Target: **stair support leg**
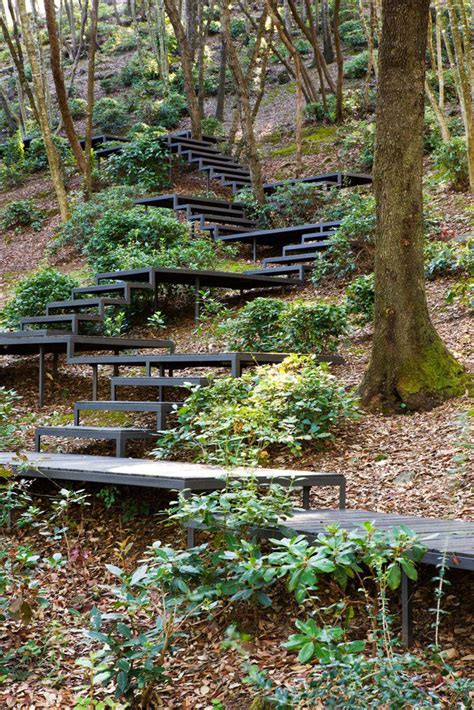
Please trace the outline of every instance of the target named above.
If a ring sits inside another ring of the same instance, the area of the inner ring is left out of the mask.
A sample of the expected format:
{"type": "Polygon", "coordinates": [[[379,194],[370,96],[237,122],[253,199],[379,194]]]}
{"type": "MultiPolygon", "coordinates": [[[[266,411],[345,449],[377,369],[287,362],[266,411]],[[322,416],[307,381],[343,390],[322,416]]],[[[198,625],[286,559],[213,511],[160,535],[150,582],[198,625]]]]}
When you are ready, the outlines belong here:
{"type": "Polygon", "coordinates": [[[116,443],[116,457],[120,458],[124,458],[125,457],[125,453],[126,441],[123,436],[119,435],[117,438],[116,443]]]}
{"type": "Polygon", "coordinates": [[[93,363],[92,368],[92,400],[95,401],[98,399],[98,365],[93,363]]]}
{"type": "Polygon", "coordinates": [[[200,280],[198,276],[195,281],[195,324],[199,323],[200,311],[200,280]]]}
{"type": "Polygon", "coordinates": [[[413,613],[411,597],[413,589],[413,585],[411,581],[402,569],[401,586],[401,606],[402,628],[401,636],[403,645],[409,647],[413,641],[413,613]]]}
{"type": "Polygon", "coordinates": [[[39,406],[42,407],[44,406],[45,384],[45,354],[44,347],[40,345],[39,350],[39,374],[38,372],[39,380],[39,406]]]}

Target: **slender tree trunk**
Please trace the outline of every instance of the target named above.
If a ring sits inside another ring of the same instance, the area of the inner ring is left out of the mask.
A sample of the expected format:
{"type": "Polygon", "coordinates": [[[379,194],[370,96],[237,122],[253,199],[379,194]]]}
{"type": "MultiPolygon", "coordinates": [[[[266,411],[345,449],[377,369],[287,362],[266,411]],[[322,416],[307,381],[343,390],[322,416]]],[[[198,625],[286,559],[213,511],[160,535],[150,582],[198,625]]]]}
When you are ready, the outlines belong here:
{"type": "Polygon", "coordinates": [[[430,0],[383,0],[382,29],[379,53],[379,76],[376,127],[376,148],[374,170],[374,185],[377,214],[377,229],[375,255],[375,316],[373,345],[369,367],[361,387],[362,401],[369,406],[398,411],[401,406],[416,409],[430,408],[448,397],[462,393],[466,384],[462,366],[452,357],[439,337],[429,317],[425,291],[423,249],[423,206],[422,193],[424,94],[426,43],[430,0]]]}
{"type": "Polygon", "coordinates": [[[339,125],[343,122],[343,57],[339,31],[340,0],[335,0],[334,7],[334,40],[336,53],[337,67],[336,103],[336,121],[339,125]]]}
{"type": "Polygon", "coordinates": [[[188,110],[191,121],[191,129],[193,137],[200,140],[202,136],[201,119],[198,98],[194,88],[192,51],[180,16],[174,0],[164,0],[167,13],[174,30],[180,53],[183,72],[184,87],[188,104],[188,110]]]}
{"type": "Polygon", "coordinates": [[[56,21],[54,5],[54,0],[44,0],[44,4],[50,47],[50,58],[51,68],[55,85],[58,104],[62,120],[70,145],[78,166],[82,173],[85,173],[86,168],[86,164],[83,151],[76,133],[74,123],[69,108],[63,74],[61,66],[60,48],[58,41],[58,29],[56,21]]]}
{"type": "Polygon", "coordinates": [[[323,53],[325,61],[329,64],[333,63],[335,59],[334,51],[331,38],[330,26],[329,11],[328,0],[321,0],[321,19],[323,42],[323,53]]]}
{"type": "Polygon", "coordinates": [[[2,86],[0,86],[0,104],[5,114],[7,121],[9,132],[11,135],[19,128],[21,124],[20,117],[16,114],[11,105],[7,95],[2,86]]]}
{"type": "MultiPolygon", "coordinates": [[[[1,15],[0,20],[0,25],[2,29],[3,36],[8,47],[9,51],[17,72],[19,82],[22,90],[27,97],[36,122],[39,124],[39,116],[34,96],[25,74],[24,70],[25,64],[21,47],[20,41],[13,41],[7,26],[5,18],[1,15]]],[[[16,35],[15,27],[16,25],[16,20],[14,23],[14,34],[16,35]]]]}
{"type": "Polygon", "coordinates": [[[228,0],[221,0],[221,18],[222,26],[228,50],[228,54],[229,64],[233,75],[239,101],[240,105],[242,129],[246,146],[250,172],[252,180],[252,184],[257,201],[261,204],[265,202],[265,195],[263,187],[263,180],[260,162],[254,130],[252,111],[250,103],[249,84],[243,72],[239,59],[236,48],[232,40],[230,32],[230,14],[228,0]]]}
{"type": "Polygon", "coordinates": [[[473,51],[471,45],[471,30],[462,0],[447,0],[449,14],[454,47],[454,53],[458,78],[459,96],[465,128],[470,191],[474,193],[474,70],[473,51]]]}
{"type": "Polygon", "coordinates": [[[224,36],[222,34],[221,41],[220,61],[219,74],[219,79],[217,96],[215,116],[218,120],[223,121],[224,119],[225,91],[227,61],[227,50],[224,36]]]}
{"type": "Polygon", "coordinates": [[[97,33],[98,11],[99,0],[92,0],[91,8],[89,34],[88,78],[87,81],[87,109],[86,126],[85,145],[86,167],[84,186],[84,194],[85,200],[89,200],[92,190],[92,142],[93,120],[93,114],[95,94],[95,62],[97,33]]]}
{"type": "Polygon", "coordinates": [[[48,110],[44,90],[44,85],[41,74],[40,64],[31,27],[30,20],[26,6],[26,0],[18,0],[18,4],[25,48],[30,65],[41,131],[45,146],[51,177],[58,202],[62,221],[66,221],[69,217],[69,210],[66,191],[58,152],[54,143],[49,124],[48,110]]]}

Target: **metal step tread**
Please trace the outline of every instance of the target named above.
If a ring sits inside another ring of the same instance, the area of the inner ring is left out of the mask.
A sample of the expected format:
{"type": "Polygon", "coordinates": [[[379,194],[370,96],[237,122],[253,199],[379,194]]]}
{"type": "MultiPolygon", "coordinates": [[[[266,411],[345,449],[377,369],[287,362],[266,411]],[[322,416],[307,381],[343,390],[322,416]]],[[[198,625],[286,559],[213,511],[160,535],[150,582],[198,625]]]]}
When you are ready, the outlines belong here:
{"type": "Polygon", "coordinates": [[[194,385],[207,386],[210,382],[209,378],[191,376],[193,377],[176,377],[172,376],[164,377],[155,377],[151,376],[147,377],[138,377],[115,376],[111,378],[111,383],[116,386],[151,386],[164,387],[168,386],[175,387],[182,387],[188,384],[194,385]]]}
{"type": "Polygon", "coordinates": [[[79,401],[74,403],[74,410],[78,410],[105,411],[109,410],[122,411],[148,411],[152,412],[163,409],[170,409],[176,405],[180,405],[182,402],[145,401],[131,400],[92,400],[90,401],[79,401]]]}
{"type": "Polygon", "coordinates": [[[51,436],[61,438],[86,438],[109,439],[116,439],[119,437],[130,439],[141,439],[156,438],[158,434],[157,430],[133,427],[106,427],[83,425],[70,425],[68,426],[50,426],[38,427],[36,430],[36,437],[51,436]]]}
{"type": "Polygon", "coordinates": [[[117,283],[107,284],[95,284],[88,286],[78,287],[73,289],[73,295],[84,293],[86,294],[93,293],[105,293],[129,289],[138,290],[153,290],[153,285],[145,281],[143,282],[128,282],[122,281],[117,283]]]}
{"type": "Polygon", "coordinates": [[[103,320],[102,315],[93,314],[71,313],[66,314],[38,316],[22,318],[19,324],[23,325],[41,323],[68,322],[69,321],[84,321],[99,322],[103,320]]]}
{"type": "Polygon", "coordinates": [[[104,298],[74,299],[62,301],[55,301],[47,303],[46,308],[47,314],[50,309],[56,309],[69,308],[67,309],[90,307],[113,306],[124,306],[129,305],[126,299],[118,299],[103,297],[104,298]]]}
{"type": "Polygon", "coordinates": [[[303,283],[305,277],[305,273],[311,271],[311,267],[301,264],[296,265],[271,268],[265,268],[247,271],[243,273],[250,275],[258,276],[262,275],[267,276],[279,276],[286,275],[294,277],[296,273],[296,278],[300,278],[302,283],[303,283]]]}
{"type": "Polygon", "coordinates": [[[309,252],[292,256],[269,257],[262,260],[263,266],[274,264],[289,264],[289,265],[301,262],[313,261],[319,258],[320,251],[319,249],[313,252],[309,252]]]}
{"type": "Polygon", "coordinates": [[[323,249],[329,247],[330,241],[325,240],[316,241],[306,242],[304,244],[290,245],[283,247],[283,256],[289,255],[289,252],[304,252],[305,250],[318,249],[323,249]]]}

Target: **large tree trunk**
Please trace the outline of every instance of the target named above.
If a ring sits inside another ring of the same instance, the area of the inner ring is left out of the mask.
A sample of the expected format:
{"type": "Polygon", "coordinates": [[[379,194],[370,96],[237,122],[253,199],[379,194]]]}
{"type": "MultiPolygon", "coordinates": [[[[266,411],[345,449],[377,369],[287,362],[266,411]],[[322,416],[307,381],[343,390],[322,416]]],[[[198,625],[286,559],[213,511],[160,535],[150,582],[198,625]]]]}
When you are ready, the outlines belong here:
{"type": "Polygon", "coordinates": [[[76,133],[74,123],[69,108],[63,73],[61,66],[60,49],[58,39],[58,31],[53,0],[44,0],[44,4],[50,47],[50,62],[57,95],[58,104],[62,120],[70,145],[78,166],[82,173],[85,173],[86,165],[83,151],[76,133]]]}
{"type": "Polygon", "coordinates": [[[69,219],[69,210],[66,191],[63,178],[59,155],[53,140],[49,124],[49,119],[43,80],[41,74],[40,64],[31,27],[30,20],[26,6],[26,0],[18,0],[18,4],[20,16],[23,38],[25,44],[26,52],[30,65],[36,104],[42,136],[44,141],[50,172],[60,211],[62,221],[69,219]]]}
{"type": "Polygon", "coordinates": [[[165,8],[174,31],[179,49],[183,72],[184,88],[188,104],[188,110],[191,122],[191,129],[193,138],[202,139],[201,116],[198,99],[195,90],[192,70],[193,66],[192,52],[188,40],[187,36],[174,0],[165,0],[165,8]]]}
{"type": "Polygon", "coordinates": [[[375,316],[373,345],[369,367],[361,387],[362,400],[367,405],[395,411],[401,408],[422,409],[434,406],[444,399],[462,393],[465,385],[463,368],[449,353],[431,323],[426,302],[423,255],[423,210],[422,193],[425,60],[429,6],[431,0],[383,0],[382,32],[379,53],[379,73],[374,184],[377,209],[377,231],[375,255],[375,316]]]}

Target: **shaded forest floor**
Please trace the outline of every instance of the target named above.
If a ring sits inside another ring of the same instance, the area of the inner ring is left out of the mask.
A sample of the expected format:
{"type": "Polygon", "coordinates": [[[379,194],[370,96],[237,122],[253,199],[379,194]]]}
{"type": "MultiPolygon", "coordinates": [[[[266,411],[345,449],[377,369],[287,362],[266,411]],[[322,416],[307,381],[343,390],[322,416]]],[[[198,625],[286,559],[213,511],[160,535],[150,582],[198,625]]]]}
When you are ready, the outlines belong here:
{"type": "MultiPolygon", "coordinates": [[[[18,667],[16,680],[0,680],[0,708],[72,708],[74,694],[83,682],[83,671],[74,662],[84,653],[83,636],[91,607],[106,602],[104,583],[111,582],[103,566],[116,560],[118,542],[133,541],[129,562],[131,569],[147,545],[156,540],[185,546],[183,531],[167,525],[157,512],[167,507],[169,497],[127,489],[108,510],[91,485],[91,505],[70,520],[69,563],[63,570],[44,572],[41,582],[52,602],[24,628],[12,621],[0,629],[0,648],[5,654],[25,646],[25,665],[18,667]]],[[[348,480],[348,507],[474,521],[473,467],[469,410],[473,406],[466,395],[449,402],[428,413],[385,417],[364,413],[360,420],[343,428],[321,451],[307,445],[299,459],[276,451],[271,466],[343,472],[348,480]]],[[[234,652],[220,649],[230,617],[196,625],[183,653],[169,662],[170,683],[154,701],[157,708],[208,709],[219,699],[228,710],[249,707],[252,693],[243,683],[240,660],[234,652]]],[[[90,371],[61,364],[57,378],[48,378],[46,407],[37,408],[37,375],[35,359],[3,358],[0,364],[0,384],[18,391],[18,449],[32,449],[34,427],[41,423],[64,423],[70,421],[73,401],[90,398],[90,371]]],[[[30,197],[49,214],[40,233],[29,229],[5,235],[0,240],[0,306],[20,275],[27,273],[42,262],[58,222],[48,180],[41,174],[14,191],[0,195],[0,207],[10,200],[30,197]]],[[[295,655],[281,649],[281,642],[293,631],[292,620],[298,613],[284,597],[271,611],[260,611],[257,618],[244,607],[235,613],[242,628],[253,631],[248,647],[251,659],[268,669],[273,681],[289,684],[304,676],[307,668],[298,664],[295,655]]],[[[454,668],[465,676],[474,671],[473,576],[458,570],[449,575],[451,583],[443,607],[447,614],[442,619],[441,642],[454,668]]],[[[292,92],[285,87],[265,100],[260,117],[266,179],[294,175],[295,166],[291,156],[278,154],[291,142],[293,110],[281,115],[282,97],[292,92]]],[[[465,307],[445,305],[444,294],[452,279],[439,279],[427,284],[428,298],[434,323],[451,350],[468,368],[473,366],[473,319],[465,307]]],[[[474,206],[472,198],[440,188],[433,196],[433,209],[442,216],[440,234],[452,230],[456,237],[471,231],[469,212],[474,206]]],[[[356,386],[368,362],[372,334],[369,327],[352,332],[340,349],[347,363],[333,370],[347,386],[356,386]]],[[[433,641],[430,610],[434,605],[434,569],[423,569],[415,594],[416,624],[416,650],[420,651],[433,641]]],[[[354,168],[350,155],[343,160],[334,141],[334,133],[326,132],[312,153],[304,156],[304,174],[354,168]]],[[[171,319],[163,336],[175,339],[177,351],[214,349],[218,346],[195,330],[191,307],[171,319]]],[[[345,284],[328,280],[319,288],[312,286],[280,296],[286,299],[341,298],[345,284]]],[[[16,540],[44,555],[60,550],[67,555],[64,543],[50,543],[35,530],[15,531],[16,540]]],[[[64,253],[49,260],[65,271],[84,272],[84,263],[77,253],[64,253]]],[[[175,187],[182,192],[205,189],[205,177],[189,174],[175,187]]],[[[79,445],[64,441],[62,450],[107,453],[107,444],[79,445]]],[[[33,490],[40,505],[49,505],[46,497],[53,491],[44,484],[35,484],[33,490]]],[[[335,505],[335,498],[330,494],[313,494],[313,507],[335,505]]],[[[353,620],[354,638],[366,633],[366,621],[361,614],[353,620]]],[[[338,593],[331,585],[320,590],[322,601],[334,601],[338,593]]],[[[108,372],[100,380],[101,398],[108,396],[108,372]]],[[[122,422],[141,423],[141,417],[120,417],[122,422]]],[[[436,687],[436,675],[421,680],[431,687],[436,687]]],[[[144,337],[155,335],[141,327],[133,333],[144,337]]],[[[130,452],[145,456],[148,452],[138,446],[130,452]]],[[[245,302],[232,296],[229,300],[234,306],[245,302]]],[[[393,608],[397,610],[399,601],[394,595],[393,608]]]]}

